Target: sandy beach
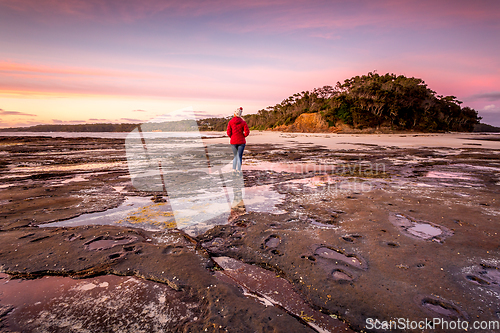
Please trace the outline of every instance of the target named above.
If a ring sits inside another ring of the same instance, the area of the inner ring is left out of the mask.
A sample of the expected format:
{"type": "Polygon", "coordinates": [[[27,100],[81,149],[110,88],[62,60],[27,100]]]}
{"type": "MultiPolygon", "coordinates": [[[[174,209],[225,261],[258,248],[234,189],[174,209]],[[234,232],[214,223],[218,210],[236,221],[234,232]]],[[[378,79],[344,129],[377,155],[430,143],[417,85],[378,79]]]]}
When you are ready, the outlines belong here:
{"type": "MultiPolygon", "coordinates": [[[[306,143],[316,145],[320,145],[330,149],[355,149],[360,147],[360,145],[375,145],[383,147],[400,147],[405,148],[416,147],[430,147],[463,148],[469,146],[476,146],[488,149],[499,149],[500,145],[498,141],[488,140],[490,138],[498,138],[499,134],[489,133],[448,133],[444,134],[436,133],[384,134],[341,134],[319,133],[290,133],[267,131],[253,131],[250,137],[248,137],[248,144],[267,144],[272,143],[284,145],[302,144],[306,143]]],[[[211,142],[224,143],[228,142],[226,138],[216,139],[212,139],[211,142]]],[[[225,132],[202,132],[224,137],[225,132]]]]}
{"type": "MultiPolygon", "coordinates": [[[[138,177],[131,166],[130,141],[118,138],[0,137],[0,328],[7,332],[64,331],[75,332],[111,330],[125,332],[251,332],[379,332],[373,323],[401,319],[406,325],[435,319],[439,326],[417,330],[427,332],[446,331],[442,321],[467,323],[470,332],[475,322],[500,322],[500,249],[498,240],[500,212],[500,135],[475,133],[421,134],[326,134],[265,132],[253,131],[247,140],[241,178],[231,175],[225,133],[203,133],[206,147],[199,151],[192,138],[165,143],[158,140],[145,141],[145,145],[171,148],[159,167],[165,191],[153,190],[140,181],[153,179],[155,174],[142,172],[138,177]],[[210,172],[204,172],[198,161],[208,161],[210,172]],[[166,173],[168,161],[176,173],[166,173]],[[181,204],[189,198],[190,206],[181,204]],[[203,157],[194,160],[201,150],[203,157]]],[[[397,331],[415,328],[398,326],[397,331]]],[[[497,331],[489,326],[484,332],[497,331]]]]}

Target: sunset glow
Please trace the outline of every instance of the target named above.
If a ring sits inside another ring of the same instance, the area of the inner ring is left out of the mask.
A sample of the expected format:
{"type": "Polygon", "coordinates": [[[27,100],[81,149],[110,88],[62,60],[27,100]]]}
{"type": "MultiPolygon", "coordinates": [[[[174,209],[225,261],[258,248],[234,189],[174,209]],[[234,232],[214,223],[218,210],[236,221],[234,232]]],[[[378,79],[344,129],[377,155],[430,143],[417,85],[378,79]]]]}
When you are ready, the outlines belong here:
{"type": "Polygon", "coordinates": [[[247,114],[280,102],[295,93],[316,88],[375,70],[380,74],[391,73],[422,78],[431,89],[442,95],[454,95],[466,105],[475,108],[486,123],[500,127],[500,48],[497,39],[500,34],[500,2],[496,1],[314,1],[203,1],[171,1],[149,0],[144,1],[68,0],[0,0],[0,127],[26,126],[45,123],[144,122],[168,112],[189,106],[207,116],[227,116],[238,106],[243,106],[247,114]]]}

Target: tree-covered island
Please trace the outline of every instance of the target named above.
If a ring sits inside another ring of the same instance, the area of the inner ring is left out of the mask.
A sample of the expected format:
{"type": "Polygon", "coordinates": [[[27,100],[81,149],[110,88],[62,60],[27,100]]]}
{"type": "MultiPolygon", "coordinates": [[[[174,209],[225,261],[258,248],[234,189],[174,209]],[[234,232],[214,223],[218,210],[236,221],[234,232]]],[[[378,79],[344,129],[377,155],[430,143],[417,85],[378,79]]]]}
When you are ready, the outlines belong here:
{"type": "Polygon", "coordinates": [[[428,88],[424,81],[418,78],[408,78],[402,75],[389,74],[381,75],[371,72],[366,75],[356,76],[346,80],[342,83],[338,82],[335,87],[327,86],[295,94],[275,105],[259,111],[257,114],[248,115],[244,118],[253,129],[270,129],[277,128],[286,130],[287,126],[292,127],[301,114],[308,113],[317,113],[326,123],[329,130],[350,128],[359,130],[370,129],[410,130],[427,132],[448,131],[472,131],[480,119],[476,110],[466,107],[461,107],[462,103],[454,96],[442,96],[428,88]]]}

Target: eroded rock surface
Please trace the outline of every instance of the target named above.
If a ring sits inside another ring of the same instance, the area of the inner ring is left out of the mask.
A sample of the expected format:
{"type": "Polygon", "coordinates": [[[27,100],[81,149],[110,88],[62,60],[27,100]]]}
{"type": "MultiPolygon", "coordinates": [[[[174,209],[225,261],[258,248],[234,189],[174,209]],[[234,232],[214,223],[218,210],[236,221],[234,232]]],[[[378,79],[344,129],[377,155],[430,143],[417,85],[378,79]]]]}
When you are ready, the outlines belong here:
{"type": "MultiPolygon", "coordinates": [[[[96,139],[1,138],[0,143],[0,258],[1,280],[10,283],[42,283],[55,278],[69,281],[68,297],[88,297],[95,302],[95,311],[109,314],[109,320],[98,325],[100,329],[117,322],[126,331],[137,331],[139,326],[150,331],[166,329],[176,331],[245,332],[249,331],[306,332],[321,331],[314,324],[319,318],[308,312],[297,313],[280,305],[293,300],[295,296],[280,300],[273,297],[273,276],[286,284],[303,303],[326,318],[338,319],[342,329],[365,330],[367,318],[386,320],[397,318],[416,320],[435,316],[447,319],[480,320],[499,320],[500,251],[498,239],[500,172],[500,150],[466,147],[459,149],[443,148],[406,148],[360,145],[359,149],[331,150],[298,142],[288,147],[273,145],[248,145],[244,164],[245,190],[262,192],[246,202],[244,196],[227,223],[190,236],[176,229],[142,230],[150,213],[141,215],[141,223],[41,228],[37,226],[80,216],[85,223],[86,214],[115,208],[132,196],[142,196],[156,205],[167,204],[154,193],[138,191],[131,186],[126,167],[122,140],[96,139]],[[145,302],[133,305],[154,303],[150,325],[143,322],[144,316],[134,309],[123,322],[109,309],[115,296],[120,303],[126,296],[115,289],[129,279],[144,287],[145,302]],[[269,279],[264,285],[252,287],[241,282],[263,268],[269,279]],[[223,268],[215,262],[225,257],[236,266],[223,268]],[[257,297],[267,296],[270,305],[257,297]],[[251,267],[239,270],[233,267],[251,267]]],[[[0,293],[0,324],[3,330],[25,330],[47,327],[49,321],[28,321],[21,318],[22,313],[45,313],[37,307],[53,306],[52,311],[65,311],[55,290],[50,304],[29,297],[25,309],[0,293]]],[[[68,322],[52,321],[53,325],[79,333],[84,324],[70,306],[67,313],[75,313],[68,322]]]]}

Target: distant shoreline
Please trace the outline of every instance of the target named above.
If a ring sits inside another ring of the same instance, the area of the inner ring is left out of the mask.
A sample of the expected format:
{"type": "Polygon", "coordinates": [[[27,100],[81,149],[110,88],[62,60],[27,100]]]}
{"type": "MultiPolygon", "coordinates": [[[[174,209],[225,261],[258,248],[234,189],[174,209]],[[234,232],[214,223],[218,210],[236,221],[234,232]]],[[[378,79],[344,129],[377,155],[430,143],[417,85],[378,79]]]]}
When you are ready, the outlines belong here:
{"type": "MultiPolygon", "coordinates": [[[[18,131],[10,132],[4,131],[0,131],[0,138],[5,137],[17,137],[21,136],[30,137],[75,138],[91,138],[114,139],[124,139],[129,135],[131,131],[127,132],[63,132],[65,131],[57,132],[48,132],[28,131],[24,132],[18,131]]],[[[164,137],[166,138],[171,137],[189,137],[196,136],[199,132],[202,138],[211,138],[220,137],[225,134],[224,132],[204,131],[206,132],[186,131],[178,131],[176,132],[142,132],[147,137],[153,137],[151,138],[164,137]]]]}
{"type": "MultiPolygon", "coordinates": [[[[216,132],[203,126],[199,126],[192,121],[187,120],[168,123],[163,123],[155,124],[151,123],[137,124],[86,124],[64,125],[39,125],[28,127],[0,128],[0,136],[3,133],[122,133],[129,133],[141,125],[148,124],[149,130],[142,128],[142,132],[174,133],[172,132],[201,132],[205,133],[216,132]]],[[[386,128],[376,129],[378,128],[352,129],[347,129],[335,132],[329,130],[319,131],[284,131],[279,128],[277,129],[268,129],[264,131],[291,133],[315,133],[332,134],[336,133],[341,134],[371,134],[375,135],[384,134],[405,134],[409,135],[414,134],[441,133],[455,133],[453,132],[445,132],[441,131],[431,132],[425,132],[410,130],[393,130],[386,128]]],[[[462,133],[500,133],[500,127],[490,125],[489,124],[476,124],[472,132],[459,132],[462,133]]]]}

